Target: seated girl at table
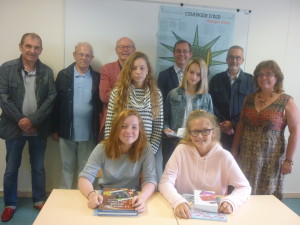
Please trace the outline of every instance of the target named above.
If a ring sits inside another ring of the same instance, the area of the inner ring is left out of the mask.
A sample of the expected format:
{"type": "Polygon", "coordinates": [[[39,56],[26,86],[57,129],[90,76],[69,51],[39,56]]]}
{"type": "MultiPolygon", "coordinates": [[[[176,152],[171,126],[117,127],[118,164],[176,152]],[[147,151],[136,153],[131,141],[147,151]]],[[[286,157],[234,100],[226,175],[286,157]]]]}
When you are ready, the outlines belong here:
{"type": "Polygon", "coordinates": [[[152,195],[156,188],[157,184],[157,179],[154,155],[151,146],[147,143],[147,139],[145,135],[143,122],[138,112],[130,109],[126,109],[117,114],[112,125],[111,133],[104,141],[97,145],[91,154],[85,167],[79,176],[78,186],[81,192],[88,200],[88,208],[94,208],[101,204],[103,198],[97,191],[93,189],[93,183],[99,170],[102,169],[103,174],[98,183],[101,187],[108,188],[133,188],[138,189],[140,185],[140,177],[143,173],[143,182],[140,194],[136,196],[132,199],[133,205],[138,212],[143,212],[145,207],[146,200],[152,195]]]}
{"type": "Polygon", "coordinates": [[[215,116],[208,112],[203,110],[194,110],[188,117],[186,125],[186,133],[167,163],[163,174],[160,181],[159,188],[160,192],[166,197],[174,209],[176,216],[183,218],[190,218],[190,211],[186,200],[180,194],[192,194],[195,189],[200,190],[213,191],[218,195],[225,195],[229,184],[235,188],[231,194],[223,198],[219,207],[219,212],[227,213],[231,213],[249,197],[251,190],[248,180],[245,177],[232,155],[227,151],[223,149],[219,143],[220,135],[220,129],[215,116]]]}

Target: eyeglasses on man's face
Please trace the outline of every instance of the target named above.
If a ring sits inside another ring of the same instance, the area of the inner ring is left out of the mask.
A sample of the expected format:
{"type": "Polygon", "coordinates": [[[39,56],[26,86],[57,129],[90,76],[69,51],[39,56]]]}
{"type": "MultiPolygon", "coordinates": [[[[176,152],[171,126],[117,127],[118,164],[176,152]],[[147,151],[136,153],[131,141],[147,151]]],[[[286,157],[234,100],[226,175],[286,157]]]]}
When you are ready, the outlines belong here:
{"type": "Polygon", "coordinates": [[[234,60],[238,61],[242,61],[243,57],[239,56],[236,56],[230,55],[226,58],[232,61],[234,60]]]}
{"type": "Polygon", "coordinates": [[[88,54],[80,53],[75,52],[78,57],[81,58],[85,58],[89,59],[92,58],[92,55],[88,54]]]}
{"type": "Polygon", "coordinates": [[[212,128],[210,129],[195,130],[191,130],[189,131],[191,135],[191,136],[196,137],[199,135],[200,132],[202,136],[206,136],[210,135],[210,134],[213,129],[212,128]]]}
{"type": "Polygon", "coordinates": [[[186,50],[176,49],[174,52],[177,54],[181,54],[181,53],[185,54],[189,54],[191,51],[190,50],[186,50]]]}
{"type": "Polygon", "coordinates": [[[134,46],[132,45],[126,45],[128,46],[124,45],[119,45],[121,46],[117,46],[120,50],[124,50],[125,48],[129,50],[135,49],[134,48],[134,46]]]}

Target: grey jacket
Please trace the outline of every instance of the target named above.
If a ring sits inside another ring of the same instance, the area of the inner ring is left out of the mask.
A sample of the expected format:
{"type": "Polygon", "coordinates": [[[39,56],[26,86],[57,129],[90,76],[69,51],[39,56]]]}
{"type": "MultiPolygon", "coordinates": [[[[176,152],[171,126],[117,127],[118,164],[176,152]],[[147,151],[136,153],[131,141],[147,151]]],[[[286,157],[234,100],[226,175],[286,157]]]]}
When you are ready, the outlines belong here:
{"type": "MultiPolygon", "coordinates": [[[[22,131],[18,126],[19,120],[25,117],[22,112],[22,107],[25,94],[25,89],[22,74],[22,62],[21,57],[18,59],[12,60],[5,63],[0,67],[0,105],[2,112],[0,119],[0,137],[6,140],[17,138],[22,136],[22,131]]],[[[50,117],[56,95],[56,91],[54,83],[53,71],[47,66],[38,60],[36,70],[36,89],[37,111],[28,117],[28,118],[37,129],[38,133],[38,136],[46,137],[50,135],[51,127],[50,117]]]]}
{"type": "MultiPolygon", "coordinates": [[[[166,106],[164,110],[164,129],[169,128],[174,131],[177,132],[178,128],[182,127],[184,116],[185,111],[187,103],[186,98],[185,92],[184,88],[180,87],[178,87],[169,92],[169,93],[166,100],[166,106]]],[[[196,94],[196,97],[192,100],[192,104],[193,110],[202,109],[207,111],[211,113],[213,113],[213,105],[210,94],[206,93],[202,94],[196,94]]]]}

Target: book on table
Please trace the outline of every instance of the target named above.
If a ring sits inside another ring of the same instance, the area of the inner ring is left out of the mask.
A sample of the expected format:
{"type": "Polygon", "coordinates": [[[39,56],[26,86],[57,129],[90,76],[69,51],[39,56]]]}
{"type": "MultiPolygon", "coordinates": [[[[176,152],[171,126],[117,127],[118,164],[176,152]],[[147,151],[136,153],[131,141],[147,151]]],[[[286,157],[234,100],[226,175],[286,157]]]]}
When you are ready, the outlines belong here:
{"type": "Polygon", "coordinates": [[[132,199],[136,194],[137,196],[137,192],[135,189],[119,188],[102,188],[104,189],[100,191],[103,197],[103,201],[101,205],[95,209],[94,214],[94,215],[101,216],[137,216],[138,212],[132,207],[132,199]]]}
{"type": "MultiPolygon", "coordinates": [[[[217,221],[226,222],[227,220],[226,214],[222,213],[214,212],[209,212],[204,210],[198,209],[200,208],[195,207],[194,200],[194,194],[183,194],[182,197],[187,200],[187,203],[189,206],[191,214],[191,219],[195,219],[208,220],[217,221]]],[[[221,199],[218,197],[216,197],[217,204],[219,204],[219,203],[221,199]]]]}
{"type": "Polygon", "coordinates": [[[195,209],[197,209],[205,211],[217,213],[218,211],[218,205],[215,192],[211,191],[198,190],[194,190],[194,205],[195,209]]]}

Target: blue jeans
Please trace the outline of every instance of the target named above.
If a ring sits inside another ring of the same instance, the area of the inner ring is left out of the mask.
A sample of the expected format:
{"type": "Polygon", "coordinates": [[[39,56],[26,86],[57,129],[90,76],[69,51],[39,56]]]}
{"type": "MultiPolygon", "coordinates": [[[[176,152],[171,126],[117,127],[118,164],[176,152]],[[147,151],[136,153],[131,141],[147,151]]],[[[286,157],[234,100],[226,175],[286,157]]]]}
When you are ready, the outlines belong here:
{"type": "Polygon", "coordinates": [[[31,166],[32,188],[32,193],[33,203],[41,202],[45,201],[46,197],[45,186],[45,178],[44,159],[47,141],[48,139],[34,136],[23,136],[16,139],[6,140],[6,148],[7,152],[6,157],[6,168],[4,176],[4,198],[5,206],[16,206],[17,202],[17,193],[18,173],[21,162],[22,156],[22,151],[27,140],[29,145],[30,162],[31,166]]]}

